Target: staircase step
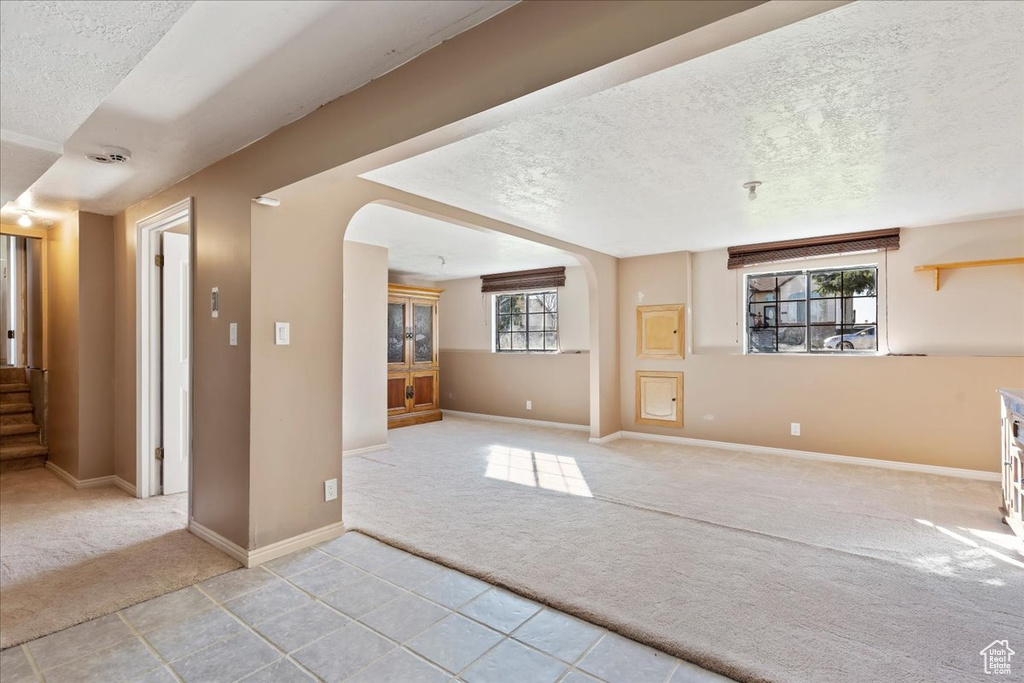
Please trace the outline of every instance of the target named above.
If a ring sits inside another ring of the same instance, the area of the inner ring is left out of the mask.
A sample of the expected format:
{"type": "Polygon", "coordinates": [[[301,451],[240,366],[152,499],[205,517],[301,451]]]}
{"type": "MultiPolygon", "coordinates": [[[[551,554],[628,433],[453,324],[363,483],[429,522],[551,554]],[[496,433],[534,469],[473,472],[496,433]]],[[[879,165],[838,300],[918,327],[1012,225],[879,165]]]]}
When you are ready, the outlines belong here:
{"type": "Polygon", "coordinates": [[[38,445],[41,441],[39,433],[24,433],[9,435],[5,435],[0,438],[0,447],[4,448],[27,445],[38,445]]]}
{"type": "Polygon", "coordinates": [[[0,393],[0,404],[19,403],[31,403],[30,394],[26,391],[16,391],[18,392],[0,393]]]}
{"type": "Polygon", "coordinates": [[[33,413],[33,404],[28,401],[19,403],[15,402],[7,403],[0,402],[0,415],[27,413],[33,413]]]}
{"type": "Polygon", "coordinates": [[[4,413],[0,414],[0,425],[5,425],[29,423],[34,423],[34,414],[31,412],[22,412],[20,413],[4,413]]]}
{"type": "Polygon", "coordinates": [[[27,378],[26,368],[0,368],[0,383],[25,383],[27,378]]]}
{"type": "Polygon", "coordinates": [[[0,460],[0,473],[14,471],[20,471],[24,470],[44,467],[47,459],[47,455],[36,455],[34,456],[20,457],[8,460],[0,460]]]}
{"type": "Polygon", "coordinates": [[[5,461],[19,458],[46,455],[49,449],[46,446],[37,444],[25,444],[27,445],[4,446],[0,448],[0,461],[5,461]]]}
{"type": "Polygon", "coordinates": [[[4,424],[0,425],[0,436],[4,436],[22,434],[34,434],[39,432],[39,426],[31,422],[21,422],[23,423],[4,424]]]}
{"type": "Polygon", "coordinates": [[[29,385],[24,383],[2,383],[0,386],[0,393],[24,392],[28,392],[30,389],[29,385]]]}

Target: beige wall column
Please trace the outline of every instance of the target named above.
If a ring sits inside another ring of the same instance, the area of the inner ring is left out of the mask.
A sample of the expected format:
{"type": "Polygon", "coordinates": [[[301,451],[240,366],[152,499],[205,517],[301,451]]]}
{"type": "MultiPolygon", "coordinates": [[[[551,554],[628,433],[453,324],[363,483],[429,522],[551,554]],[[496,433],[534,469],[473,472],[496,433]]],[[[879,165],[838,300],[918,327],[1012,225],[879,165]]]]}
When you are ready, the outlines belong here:
{"type": "Polygon", "coordinates": [[[49,369],[48,424],[49,453],[48,460],[74,477],[78,478],[79,362],[78,348],[79,322],[79,214],[75,212],[48,230],[49,281],[48,313],[49,327],[47,340],[49,369]]]}
{"type": "Polygon", "coordinates": [[[76,479],[85,480],[114,474],[113,447],[113,381],[114,347],[113,313],[114,299],[114,241],[113,218],[78,211],[48,231],[47,304],[48,408],[49,461],[76,479]]]}
{"type": "Polygon", "coordinates": [[[317,530],[341,532],[342,499],[344,315],[345,286],[344,267],[344,234],[351,219],[368,201],[366,194],[341,186],[324,201],[285,199],[280,207],[252,206],[252,294],[250,475],[250,550],[317,530]],[[275,345],[274,323],[290,323],[290,345],[275,345]],[[339,498],[327,503],[324,498],[324,481],[334,478],[339,482],[339,498]]]}
{"type": "Polygon", "coordinates": [[[114,307],[114,237],[112,217],[82,212],[79,215],[79,327],[78,342],[79,424],[78,428],[79,454],[78,478],[85,479],[114,475],[113,433],[114,307]]]}
{"type": "Polygon", "coordinates": [[[357,401],[345,401],[343,413],[343,448],[348,451],[387,445],[387,350],[384,341],[387,337],[388,263],[388,249],[381,247],[347,240],[344,246],[344,297],[343,323],[346,331],[343,351],[344,395],[360,397],[357,401]]]}

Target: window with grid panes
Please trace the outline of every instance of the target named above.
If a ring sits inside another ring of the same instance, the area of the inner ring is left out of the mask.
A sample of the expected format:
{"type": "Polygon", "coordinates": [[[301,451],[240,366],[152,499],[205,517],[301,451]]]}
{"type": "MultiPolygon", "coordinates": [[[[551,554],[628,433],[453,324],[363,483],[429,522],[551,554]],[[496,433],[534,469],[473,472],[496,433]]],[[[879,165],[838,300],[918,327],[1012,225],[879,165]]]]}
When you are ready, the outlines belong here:
{"type": "Polygon", "coordinates": [[[851,268],[793,271],[746,275],[746,353],[856,353],[877,352],[877,266],[851,268]]]}
{"type": "Polygon", "coordinates": [[[544,291],[502,294],[495,295],[495,352],[558,352],[558,300],[557,291],[544,291]]]}

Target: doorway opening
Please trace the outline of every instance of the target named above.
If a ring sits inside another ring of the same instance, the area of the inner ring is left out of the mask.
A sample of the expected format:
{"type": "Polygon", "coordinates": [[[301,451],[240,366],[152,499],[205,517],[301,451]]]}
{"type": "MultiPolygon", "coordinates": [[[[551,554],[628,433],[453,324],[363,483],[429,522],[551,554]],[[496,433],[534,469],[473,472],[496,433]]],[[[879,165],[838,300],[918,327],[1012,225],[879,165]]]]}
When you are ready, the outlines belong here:
{"type": "Polygon", "coordinates": [[[192,354],[193,229],[194,225],[191,197],[178,203],[138,223],[137,287],[137,389],[139,397],[137,419],[137,495],[141,498],[156,495],[180,493],[191,490],[192,354]]]}
{"type": "Polygon", "coordinates": [[[41,238],[4,234],[0,238],[0,301],[0,367],[26,368],[42,366],[42,273],[43,247],[41,238]]]}

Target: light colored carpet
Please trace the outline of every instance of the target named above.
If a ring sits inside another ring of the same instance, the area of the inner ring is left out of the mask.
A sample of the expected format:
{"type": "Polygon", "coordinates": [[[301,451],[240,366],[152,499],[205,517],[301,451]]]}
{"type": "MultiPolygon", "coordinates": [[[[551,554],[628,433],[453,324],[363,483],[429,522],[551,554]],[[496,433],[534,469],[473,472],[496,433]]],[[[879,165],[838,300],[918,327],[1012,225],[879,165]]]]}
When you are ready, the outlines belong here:
{"type": "Polygon", "coordinates": [[[390,431],[391,450],[346,458],[343,502],[346,525],[577,615],[725,675],[748,681],[985,681],[979,651],[995,639],[1020,637],[1024,630],[1024,548],[998,519],[998,484],[873,468],[626,440],[600,446],[589,444],[582,433],[445,417],[443,422],[390,431]]]}
{"type": "Polygon", "coordinates": [[[4,473],[0,477],[0,647],[6,648],[108,613],[239,567],[239,563],[186,531],[187,515],[187,493],[139,500],[114,487],[75,490],[44,468],[4,473]]]}

